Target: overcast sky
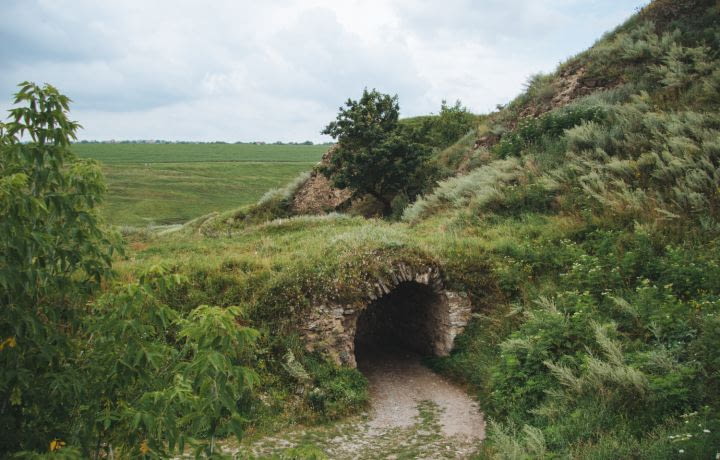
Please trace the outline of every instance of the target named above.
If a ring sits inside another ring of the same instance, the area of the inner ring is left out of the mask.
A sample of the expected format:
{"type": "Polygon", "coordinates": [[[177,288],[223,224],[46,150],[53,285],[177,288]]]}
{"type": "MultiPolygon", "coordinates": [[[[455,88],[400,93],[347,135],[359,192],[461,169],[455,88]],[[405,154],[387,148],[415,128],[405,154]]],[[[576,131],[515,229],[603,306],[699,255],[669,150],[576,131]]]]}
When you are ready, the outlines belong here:
{"type": "Polygon", "coordinates": [[[517,95],[530,74],[552,71],[560,62],[590,46],[598,37],[621,23],[648,0],[268,0],[159,1],[35,0],[3,0],[0,21],[0,107],[5,114],[17,83],[26,80],[51,83],[73,99],[72,118],[84,125],[80,139],[122,139],[312,141],[330,140],[318,134],[348,97],[357,99],[365,87],[399,95],[402,117],[437,112],[442,99],[459,100],[475,112],[487,112],[517,95]]]}

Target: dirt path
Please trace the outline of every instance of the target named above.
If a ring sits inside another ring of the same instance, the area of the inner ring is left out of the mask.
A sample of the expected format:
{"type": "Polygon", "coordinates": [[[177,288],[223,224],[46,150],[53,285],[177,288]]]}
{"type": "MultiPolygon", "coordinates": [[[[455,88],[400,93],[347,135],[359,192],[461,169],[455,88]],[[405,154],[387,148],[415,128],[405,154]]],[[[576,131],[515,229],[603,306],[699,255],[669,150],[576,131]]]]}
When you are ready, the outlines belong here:
{"type": "Polygon", "coordinates": [[[418,404],[424,402],[436,405],[439,411],[439,424],[443,435],[447,437],[459,436],[472,440],[480,440],[484,438],[484,422],[478,406],[465,392],[431,371],[420,363],[420,358],[407,352],[380,354],[376,352],[369,361],[360,360],[359,368],[369,380],[372,406],[369,426],[378,429],[413,426],[419,414],[418,404]]]}
{"type": "Polygon", "coordinates": [[[265,438],[239,450],[240,457],[250,454],[262,457],[277,454],[288,448],[306,445],[314,445],[332,459],[408,459],[467,458],[475,452],[484,436],[485,423],[477,404],[463,391],[423,366],[417,356],[406,353],[382,354],[374,353],[364,359],[359,359],[359,368],[367,377],[370,384],[371,408],[367,414],[329,427],[290,431],[279,436],[265,438]]]}

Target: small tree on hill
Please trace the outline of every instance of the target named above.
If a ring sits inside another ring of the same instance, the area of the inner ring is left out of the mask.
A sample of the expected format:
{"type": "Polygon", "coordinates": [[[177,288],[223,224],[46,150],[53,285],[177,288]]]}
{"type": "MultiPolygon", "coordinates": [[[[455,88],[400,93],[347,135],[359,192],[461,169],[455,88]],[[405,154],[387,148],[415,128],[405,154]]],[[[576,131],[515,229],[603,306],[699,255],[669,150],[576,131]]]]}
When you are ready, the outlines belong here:
{"type": "Polygon", "coordinates": [[[453,144],[472,129],[477,117],[462,105],[461,101],[457,100],[453,106],[448,105],[447,101],[443,100],[438,118],[434,120],[431,130],[433,137],[434,145],[441,148],[445,148],[453,144]]]}
{"type": "Polygon", "coordinates": [[[351,189],[355,195],[371,195],[383,205],[384,214],[389,214],[392,208],[391,204],[393,197],[402,194],[412,197],[418,194],[429,176],[427,165],[430,149],[419,142],[418,136],[413,130],[401,128],[398,123],[399,109],[397,97],[365,89],[359,101],[349,99],[340,110],[336,120],[328,124],[322,132],[337,139],[337,148],[328,163],[321,168],[321,172],[330,179],[334,187],[351,189]]]}

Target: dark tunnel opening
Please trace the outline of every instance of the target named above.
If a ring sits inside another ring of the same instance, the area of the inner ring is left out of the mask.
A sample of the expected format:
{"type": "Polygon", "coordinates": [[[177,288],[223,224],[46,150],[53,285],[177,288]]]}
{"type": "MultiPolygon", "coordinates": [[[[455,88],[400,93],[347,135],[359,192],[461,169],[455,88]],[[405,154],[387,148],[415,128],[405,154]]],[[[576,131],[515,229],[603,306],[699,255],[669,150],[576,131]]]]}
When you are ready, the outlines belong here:
{"type": "Polygon", "coordinates": [[[361,370],[379,359],[383,359],[391,355],[396,357],[425,356],[434,354],[437,331],[442,322],[442,302],[440,296],[429,286],[414,282],[402,282],[392,291],[369,305],[360,315],[357,320],[354,345],[356,361],[361,370]]]}

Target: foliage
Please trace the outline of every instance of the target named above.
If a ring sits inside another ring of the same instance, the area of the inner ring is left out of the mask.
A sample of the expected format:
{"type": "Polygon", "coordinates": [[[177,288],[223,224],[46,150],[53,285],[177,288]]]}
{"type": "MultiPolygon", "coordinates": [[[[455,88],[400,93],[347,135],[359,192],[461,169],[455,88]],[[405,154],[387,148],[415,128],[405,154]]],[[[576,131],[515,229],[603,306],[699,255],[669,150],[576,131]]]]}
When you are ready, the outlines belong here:
{"type": "Polygon", "coordinates": [[[452,106],[447,104],[447,101],[443,100],[437,117],[429,118],[425,120],[426,126],[422,127],[427,130],[427,137],[424,143],[437,148],[444,149],[455,143],[472,129],[478,117],[470,112],[467,108],[463,106],[459,99],[452,106]]]}
{"type": "Polygon", "coordinates": [[[365,89],[360,99],[356,101],[349,99],[345,104],[347,108],[341,108],[336,120],[328,124],[322,133],[336,137],[338,145],[328,164],[321,167],[320,171],[332,181],[333,185],[339,188],[348,188],[358,195],[369,194],[383,204],[385,214],[392,212],[391,199],[401,193],[414,198],[432,176],[427,161],[430,151],[422,142],[415,130],[400,127],[398,123],[399,108],[397,98],[365,89]]]}
{"type": "Polygon", "coordinates": [[[367,382],[363,375],[356,369],[340,368],[321,360],[310,358],[308,360],[308,367],[314,378],[314,386],[309,394],[309,401],[312,407],[321,414],[324,418],[333,419],[356,412],[365,407],[368,401],[367,382]]]}
{"type": "Polygon", "coordinates": [[[244,404],[257,380],[257,375],[243,364],[250,360],[257,332],[249,328],[237,325],[243,313],[239,307],[218,307],[200,306],[183,315],[159,301],[157,297],[185,282],[181,276],[166,274],[162,267],[155,267],[135,283],[125,286],[116,293],[108,293],[98,302],[92,316],[87,320],[91,349],[78,362],[80,373],[89,383],[88,390],[96,392],[101,389],[101,398],[87,396],[78,413],[80,439],[98,440],[98,445],[119,447],[130,454],[137,455],[144,452],[160,456],[176,451],[183,452],[187,443],[210,455],[215,449],[214,442],[216,435],[232,433],[241,438],[245,421],[244,404]],[[128,345],[118,351],[118,341],[128,345]],[[209,438],[211,442],[202,442],[198,438],[209,438]]]}
{"type": "Polygon", "coordinates": [[[69,100],[50,85],[41,87],[26,82],[21,84],[14,103],[25,105],[11,110],[12,121],[0,127],[0,262],[0,302],[3,312],[0,322],[0,338],[7,347],[0,352],[0,365],[3,370],[0,380],[0,428],[6,435],[2,436],[2,451],[22,447],[46,447],[53,434],[52,429],[64,416],[66,402],[76,399],[77,382],[60,378],[77,351],[73,335],[82,315],[82,299],[97,288],[99,281],[109,273],[111,258],[118,246],[102,232],[94,208],[101,200],[104,187],[99,169],[95,163],[76,160],[69,147],[78,125],[67,118],[69,100]],[[30,142],[22,143],[22,136],[27,136],[30,142]]]}
{"type": "Polygon", "coordinates": [[[35,303],[41,298],[54,292],[79,288],[87,289],[107,273],[114,248],[101,232],[94,208],[100,201],[104,188],[100,172],[95,162],[77,161],[69,149],[70,139],[74,138],[78,125],[66,118],[69,100],[50,86],[41,87],[23,82],[14,103],[26,103],[30,106],[11,110],[13,121],[4,126],[1,143],[2,153],[1,173],[2,177],[2,257],[3,303],[25,305],[35,303]],[[21,143],[22,135],[30,136],[31,142],[21,143]]]}
{"type": "Polygon", "coordinates": [[[521,152],[531,148],[541,142],[543,138],[556,138],[562,135],[565,130],[589,121],[600,122],[606,117],[605,110],[602,106],[572,105],[548,113],[538,118],[525,118],[520,121],[516,129],[502,138],[501,142],[495,146],[494,152],[503,159],[509,156],[519,156],[521,152]]]}
{"type": "Polygon", "coordinates": [[[161,302],[156,296],[177,288],[185,279],[157,267],[140,276],[137,282],[110,289],[97,300],[92,300],[101,282],[109,282],[112,256],[120,247],[102,230],[94,209],[101,200],[105,185],[95,163],[76,160],[68,148],[78,126],[67,119],[68,99],[52,87],[23,83],[15,99],[22,107],[11,110],[12,121],[2,126],[0,184],[2,196],[0,295],[3,314],[0,324],[0,363],[4,371],[0,379],[0,426],[4,434],[0,441],[3,452],[23,451],[30,457],[48,449],[61,457],[113,455],[165,457],[169,452],[182,452],[187,442],[208,456],[215,452],[214,440],[217,435],[242,434],[248,402],[257,377],[248,367],[258,332],[239,323],[242,309],[201,306],[184,315],[161,302]],[[24,134],[30,142],[20,142],[24,134]]]}

